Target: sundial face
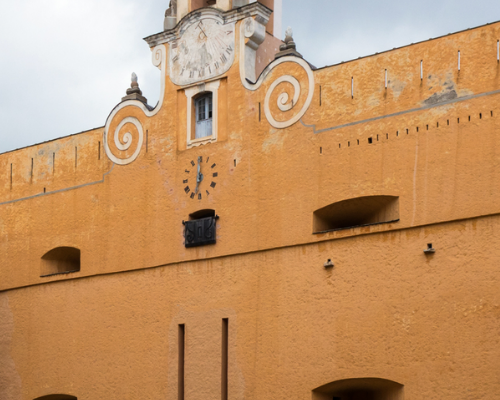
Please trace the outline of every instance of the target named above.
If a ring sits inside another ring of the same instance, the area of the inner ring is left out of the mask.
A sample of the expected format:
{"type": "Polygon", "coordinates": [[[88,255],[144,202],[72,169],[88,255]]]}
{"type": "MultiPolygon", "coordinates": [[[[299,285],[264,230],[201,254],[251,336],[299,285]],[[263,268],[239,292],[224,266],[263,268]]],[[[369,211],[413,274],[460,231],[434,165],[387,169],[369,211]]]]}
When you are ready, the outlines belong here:
{"type": "Polygon", "coordinates": [[[235,23],[225,24],[218,20],[211,18],[204,18],[194,22],[184,30],[179,38],[170,44],[169,61],[170,78],[175,84],[183,86],[210,79],[226,72],[231,66],[234,60],[235,38],[235,23]]]}

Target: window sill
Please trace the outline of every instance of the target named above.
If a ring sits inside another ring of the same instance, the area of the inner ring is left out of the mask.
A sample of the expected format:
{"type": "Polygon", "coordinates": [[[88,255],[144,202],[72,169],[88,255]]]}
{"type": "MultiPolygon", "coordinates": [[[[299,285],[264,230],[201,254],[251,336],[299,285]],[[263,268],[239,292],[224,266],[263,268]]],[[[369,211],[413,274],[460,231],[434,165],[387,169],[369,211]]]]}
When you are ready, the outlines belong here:
{"type": "Polygon", "coordinates": [[[190,140],[187,144],[187,148],[195,147],[206,144],[211,143],[216,141],[216,139],[213,135],[211,136],[210,136],[202,138],[190,140]]]}
{"type": "Polygon", "coordinates": [[[314,235],[319,234],[323,234],[331,232],[342,231],[356,228],[360,228],[374,226],[395,223],[400,221],[400,219],[395,219],[397,220],[386,221],[374,223],[345,227],[326,230],[323,231],[313,232],[314,235]]]}
{"type": "Polygon", "coordinates": [[[54,273],[45,275],[41,275],[40,278],[50,277],[60,275],[65,275],[73,273],[80,272],[80,270],[71,270],[73,271],[69,271],[54,273]]]}

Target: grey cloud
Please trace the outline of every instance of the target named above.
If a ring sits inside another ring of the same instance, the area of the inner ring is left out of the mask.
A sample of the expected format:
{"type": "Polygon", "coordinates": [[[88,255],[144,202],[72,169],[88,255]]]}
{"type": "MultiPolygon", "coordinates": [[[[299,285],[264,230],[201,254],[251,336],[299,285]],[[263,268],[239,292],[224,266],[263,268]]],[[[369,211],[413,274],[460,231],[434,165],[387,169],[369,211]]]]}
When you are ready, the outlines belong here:
{"type": "MultiPolygon", "coordinates": [[[[142,38],[162,29],[164,11],[168,6],[168,0],[77,0],[67,1],[45,0],[3,1],[3,19],[0,28],[0,70],[2,78],[2,94],[0,98],[0,153],[22,147],[104,125],[107,115],[120,100],[130,82],[130,74],[135,71],[144,94],[153,105],[159,97],[159,72],[150,62],[150,51],[142,38]]],[[[283,0],[283,29],[292,25],[299,51],[312,63],[319,67],[332,64],[487,23],[500,19],[500,2],[480,0],[473,2],[462,0],[421,0],[417,2],[381,1],[283,0]]]]}

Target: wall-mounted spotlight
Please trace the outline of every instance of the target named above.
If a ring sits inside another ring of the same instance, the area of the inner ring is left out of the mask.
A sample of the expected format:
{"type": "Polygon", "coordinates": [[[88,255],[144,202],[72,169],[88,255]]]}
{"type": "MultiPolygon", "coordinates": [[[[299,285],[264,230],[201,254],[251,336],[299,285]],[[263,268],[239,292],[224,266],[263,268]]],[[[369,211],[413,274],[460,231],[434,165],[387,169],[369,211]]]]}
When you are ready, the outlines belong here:
{"type": "Polygon", "coordinates": [[[334,265],[332,261],[330,260],[332,259],[328,259],[326,263],[324,263],[324,268],[326,269],[335,267],[334,266],[334,265]]]}
{"type": "Polygon", "coordinates": [[[424,251],[425,254],[431,254],[435,253],[435,249],[433,247],[432,243],[428,243],[427,246],[427,247],[424,251]]]}

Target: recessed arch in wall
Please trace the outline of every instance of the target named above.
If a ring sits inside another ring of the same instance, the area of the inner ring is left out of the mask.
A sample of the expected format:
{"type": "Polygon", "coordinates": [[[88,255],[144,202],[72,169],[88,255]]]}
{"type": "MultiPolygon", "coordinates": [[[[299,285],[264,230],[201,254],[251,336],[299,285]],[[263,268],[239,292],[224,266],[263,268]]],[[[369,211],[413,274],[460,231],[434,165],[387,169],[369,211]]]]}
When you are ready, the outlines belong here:
{"type": "Polygon", "coordinates": [[[72,247],[57,247],[44,254],[41,259],[40,272],[40,276],[44,277],[61,274],[66,274],[80,271],[81,261],[81,252],[79,249],[72,247]]]}
{"type": "Polygon", "coordinates": [[[48,395],[36,398],[36,399],[33,400],[77,400],[77,397],[69,395],[59,394],[51,394],[53,395],[48,395]]]}
{"type": "Polygon", "coordinates": [[[195,220],[210,217],[216,217],[215,210],[211,209],[203,209],[198,211],[197,211],[189,215],[190,220],[195,220]]]}
{"type": "Polygon", "coordinates": [[[356,378],[352,379],[348,379],[335,381],[313,390],[312,400],[399,400],[403,400],[403,385],[394,381],[378,378],[356,378]]]}
{"type": "Polygon", "coordinates": [[[376,196],[368,196],[349,199],[333,203],[315,211],[313,215],[313,233],[319,233],[349,228],[383,223],[396,222],[399,220],[399,197],[395,196],[390,196],[378,195],[376,196]]]}

